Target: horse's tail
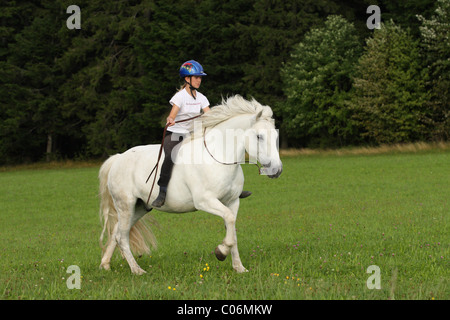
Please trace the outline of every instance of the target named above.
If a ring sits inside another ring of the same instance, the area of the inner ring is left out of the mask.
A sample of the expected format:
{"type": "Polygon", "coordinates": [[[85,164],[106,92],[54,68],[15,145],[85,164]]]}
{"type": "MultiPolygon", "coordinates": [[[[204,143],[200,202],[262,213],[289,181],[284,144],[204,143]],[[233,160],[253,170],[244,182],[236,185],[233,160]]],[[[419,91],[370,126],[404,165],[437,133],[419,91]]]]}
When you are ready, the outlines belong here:
{"type": "Polygon", "coordinates": [[[113,229],[118,219],[118,215],[114,205],[113,200],[109,191],[108,184],[108,177],[110,169],[117,155],[115,155],[108,158],[102,165],[99,171],[99,186],[100,208],[99,217],[100,215],[100,221],[103,225],[103,229],[100,238],[99,242],[101,247],[104,252],[106,244],[103,244],[103,238],[106,230],[108,238],[107,244],[109,240],[113,232],[113,229]]]}
{"type": "MultiPolygon", "coordinates": [[[[104,162],[99,171],[99,183],[100,210],[99,214],[100,220],[103,225],[103,229],[99,240],[100,246],[104,252],[108,243],[111,239],[115,227],[118,221],[118,214],[108,187],[108,178],[109,172],[114,161],[119,154],[117,154],[110,157],[104,162]],[[107,241],[105,245],[103,242],[105,232],[107,233],[107,241]]],[[[151,215],[146,215],[134,224],[129,233],[130,243],[130,248],[132,252],[139,255],[146,254],[150,254],[150,246],[156,248],[156,240],[149,224],[156,223],[151,215]]]]}

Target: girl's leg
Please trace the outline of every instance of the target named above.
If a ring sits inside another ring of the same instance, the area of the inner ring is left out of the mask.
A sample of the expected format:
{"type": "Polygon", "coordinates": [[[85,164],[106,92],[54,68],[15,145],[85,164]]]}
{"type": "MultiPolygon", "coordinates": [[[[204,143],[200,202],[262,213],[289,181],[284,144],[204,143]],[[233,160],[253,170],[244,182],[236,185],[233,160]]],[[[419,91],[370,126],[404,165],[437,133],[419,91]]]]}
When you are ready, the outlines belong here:
{"type": "Polygon", "coordinates": [[[158,181],[158,185],[160,186],[160,191],[158,196],[152,204],[153,207],[160,207],[164,204],[168,185],[170,180],[175,159],[173,159],[174,155],[171,151],[183,140],[184,136],[179,134],[169,132],[166,136],[164,140],[164,151],[165,157],[161,169],[160,177],[158,181]]]}

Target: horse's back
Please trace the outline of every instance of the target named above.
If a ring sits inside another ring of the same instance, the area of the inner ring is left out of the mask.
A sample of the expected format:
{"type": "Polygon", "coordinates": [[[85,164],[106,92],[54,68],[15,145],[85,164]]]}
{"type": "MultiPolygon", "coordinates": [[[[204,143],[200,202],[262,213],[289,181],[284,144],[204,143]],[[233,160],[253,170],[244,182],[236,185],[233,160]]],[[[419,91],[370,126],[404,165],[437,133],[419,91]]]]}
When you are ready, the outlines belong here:
{"type": "MultiPolygon", "coordinates": [[[[137,146],[130,149],[123,153],[121,161],[117,164],[117,168],[121,171],[122,175],[121,181],[130,181],[131,185],[127,186],[128,190],[133,190],[132,192],[135,197],[146,201],[155,178],[155,184],[149,204],[156,198],[159,192],[159,187],[157,183],[165,155],[162,151],[157,172],[154,172],[147,182],[147,179],[155,166],[157,162],[161,145],[146,145],[144,146],[137,146]]],[[[193,203],[192,196],[183,179],[179,180],[182,175],[177,165],[175,164],[171,180],[168,186],[168,193],[165,206],[161,208],[162,211],[171,212],[186,212],[195,210],[193,203]]]]}
{"type": "Polygon", "coordinates": [[[148,145],[141,145],[133,147],[129,149],[122,153],[123,155],[134,154],[132,153],[141,154],[151,154],[159,152],[160,146],[162,145],[158,144],[152,144],[148,145]]]}
{"type": "MultiPolygon", "coordinates": [[[[108,183],[113,190],[119,188],[123,190],[117,190],[118,192],[122,191],[129,192],[136,196],[141,193],[143,188],[148,188],[148,184],[145,183],[148,176],[156,163],[158,155],[160,149],[160,145],[139,145],[131,148],[122,153],[116,155],[110,169],[108,183]]],[[[161,160],[162,162],[163,154],[161,160]]]]}

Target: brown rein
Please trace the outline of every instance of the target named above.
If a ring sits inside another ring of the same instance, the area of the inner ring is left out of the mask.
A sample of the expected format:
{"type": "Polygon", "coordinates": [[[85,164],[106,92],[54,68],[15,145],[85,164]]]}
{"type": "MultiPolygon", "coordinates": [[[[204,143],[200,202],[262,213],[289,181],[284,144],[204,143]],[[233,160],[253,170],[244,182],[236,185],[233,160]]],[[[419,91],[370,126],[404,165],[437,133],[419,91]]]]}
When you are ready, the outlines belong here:
{"type": "Polygon", "coordinates": [[[259,174],[261,174],[261,166],[257,163],[252,162],[245,160],[244,162],[236,161],[231,163],[227,163],[217,160],[212,154],[209,150],[207,145],[206,142],[205,135],[206,137],[206,129],[205,127],[203,134],[203,140],[205,148],[210,156],[217,162],[223,165],[228,165],[247,164],[252,164],[257,166],[258,168],[259,174]]]}

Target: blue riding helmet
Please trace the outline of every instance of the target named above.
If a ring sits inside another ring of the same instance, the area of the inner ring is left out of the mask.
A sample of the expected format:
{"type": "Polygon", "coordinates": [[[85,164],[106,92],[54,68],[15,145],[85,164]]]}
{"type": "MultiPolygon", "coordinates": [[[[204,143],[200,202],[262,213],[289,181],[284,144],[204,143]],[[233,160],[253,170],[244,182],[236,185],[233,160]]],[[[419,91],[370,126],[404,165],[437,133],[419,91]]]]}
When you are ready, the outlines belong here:
{"type": "Polygon", "coordinates": [[[193,76],[206,76],[207,74],[205,73],[201,64],[194,60],[189,60],[182,64],[179,71],[180,77],[193,76]]]}

